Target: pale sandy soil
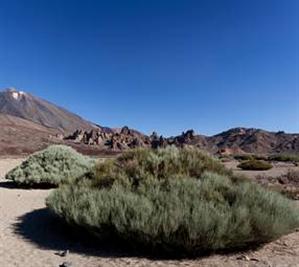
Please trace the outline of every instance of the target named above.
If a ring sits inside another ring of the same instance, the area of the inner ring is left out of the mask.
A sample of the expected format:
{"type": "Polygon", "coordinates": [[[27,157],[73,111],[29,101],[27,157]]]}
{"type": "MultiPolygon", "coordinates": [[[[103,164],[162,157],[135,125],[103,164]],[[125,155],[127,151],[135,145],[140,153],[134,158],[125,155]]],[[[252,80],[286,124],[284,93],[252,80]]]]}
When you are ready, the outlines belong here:
{"type": "Polygon", "coordinates": [[[238,173],[243,174],[251,178],[253,178],[257,176],[258,175],[265,175],[273,177],[278,177],[286,173],[290,169],[297,170],[295,169],[299,170],[299,167],[297,167],[292,163],[276,162],[272,163],[273,167],[272,169],[265,171],[252,171],[242,170],[236,167],[240,163],[237,161],[228,161],[230,162],[225,162],[224,165],[228,168],[232,169],[235,173],[238,173]]]}
{"type": "Polygon", "coordinates": [[[36,189],[32,190],[18,189],[3,179],[4,174],[10,169],[22,161],[19,159],[0,159],[0,267],[22,266],[23,267],[37,267],[58,266],[65,261],[71,261],[73,267],[92,267],[127,266],[142,267],[153,266],[157,267],[170,266],[185,266],[194,267],[201,266],[208,267],[217,266],[221,267],[224,266],[253,266],[290,267],[299,266],[299,232],[293,233],[254,251],[242,253],[237,253],[225,256],[221,255],[215,255],[203,258],[190,260],[156,260],[138,256],[140,257],[133,256],[134,252],[124,252],[119,249],[108,248],[103,244],[97,247],[94,245],[83,245],[78,237],[74,237],[71,232],[66,230],[65,226],[45,209],[44,201],[51,190],[42,190],[36,189]],[[57,251],[68,249],[71,251],[68,256],[62,257],[55,254],[57,251]],[[244,256],[239,259],[240,255],[244,256]]]}

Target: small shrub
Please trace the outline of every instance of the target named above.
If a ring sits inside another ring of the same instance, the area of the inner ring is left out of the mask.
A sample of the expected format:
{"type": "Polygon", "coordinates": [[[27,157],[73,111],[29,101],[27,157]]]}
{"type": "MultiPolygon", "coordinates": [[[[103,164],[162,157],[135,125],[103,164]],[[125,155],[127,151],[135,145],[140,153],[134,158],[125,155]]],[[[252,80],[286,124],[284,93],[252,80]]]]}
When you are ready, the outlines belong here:
{"type": "Polygon", "coordinates": [[[285,175],[288,181],[291,183],[299,186],[299,170],[289,169],[286,175],[285,175]]]}
{"type": "Polygon", "coordinates": [[[69,147],[61,145],[53,145],[42,151],[33,154],[19,166],[18,166],[6,174],[6,178],[22,185],[32,186],[35,185],[51,185],[56,186],[63,182],[83,175],[90,170],[93,164],[91,159],[80,154],[73,149],[69,147]]]}
{"type": "Polygon", "coordinates": [[[268,191],[260,186],[242,179],[237,179],[218,162],[197,150],[191,149],[165,148],[156,151],[140,149],[127,152],[118,158],[98,165],[93,175],[62,186],[50,194],[46,201],[47,206],[54,212],[71,224],[82,227],[101,238],[119,238],[134,246],[147,248],[158,253],[175,253],[175,255],[197,255],[209,251],[240,248],[269,241],[289,232],[299,225],[298,209],[294,206],[292,202],[275,192],[268,191]]]}
{"type": "Polygon", "coordinates": [[[274,161],[289,162],[293,162],[298,163],[299,161],[299,155],[297,154],[276,154],[278,155],[273,155],[269,157],[270,159],[270,160],[274,161]]]}
{"type": "Polygon", "coordinates": [[[295,200],[299,200],[299,170],[291,169],[289,169],[288,172],[278,177],[274,177],[265,175],[260,175],[256,176],[256,179],[258,183],[269,189],[274,191],[279,192],[289,198],[295,200]]]}
{"type": "Polygon", "coordinates": [[[258,160],[249,160],[247,161],[241,162],[237,167],[242,169],[245,170],[268,170],[272,168],[272,165],[269,163],[264,161],[258,160]]]}
{"type": "Polygon", "coordinates": [[[241,154],[239,155],[234,155],[234,159],[238,160],[239,161],[244,161],[253,160],[254,158],[252,154],[241,154]]]}
{"type": "Polygon", "coordinates": [[[234,155],[234,159],[238,160],[239,161],[257,160],[262,160],[267,161],[268,159],[268,157],[264,155],[252,154],[242,154],[240,155],[234,155]]]}

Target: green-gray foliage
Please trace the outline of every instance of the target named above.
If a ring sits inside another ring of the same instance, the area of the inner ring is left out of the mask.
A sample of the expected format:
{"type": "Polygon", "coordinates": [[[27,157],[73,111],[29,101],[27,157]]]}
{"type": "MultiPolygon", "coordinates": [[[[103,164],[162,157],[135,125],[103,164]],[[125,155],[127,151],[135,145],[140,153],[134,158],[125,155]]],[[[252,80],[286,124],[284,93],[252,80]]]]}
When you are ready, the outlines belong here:
{"type": "Polygon", "coordinates": [[[237,167],[242,169],[245,170],[268,170],[272,168],[273,167],[270,163],[260,160],[256,160],[255,159],[246,161],[240,163],[237,167]]]}
{"type": "Polygon", "coordinates": [[[239,248],[243,248],[252,244],[257,244],[269,241],[289,232],[299,225],[299,214],[292,202],[275,192],[268,191],[256,184],[240,179],[233,179],[231,172],[218,166],[219,162],[193,149],[186,149],[168,148],[157,151],[145,150],[136,150],[128,152],[118,158],[99,165],[93,176],[78,180],[70,184],[62,186],[51,193],[47,200],[47,206],[53,211],[71,224],[81,226],[100,237],[118,237],[135,246],[143,246],[152,250],[162,252],[173,252],[177,254],[197,255],[206,251],[239,248]]]}
{"type": "Polygon", "coordinates": [[[234,155],[234,159],[238,160],[239,161],[257,160],[262,160],[267,161],[268,159],[268,157],[264,155],[252,154],[241,154],[239,155],[234,155]]]}
{"type": "Polygon", "coordinates": [[[61,145],[52,145],[46,149],[33,154],[18,166],[6,174],[6,178],[20,184],[30,186],[41,184],[44,184],[56,186],[61,183],[83,175],[91,169],[93,165],[93,161],[91,159],[80,154],[70,147],[61,145]]]}
{"type": "Polygon", "coordinates": [[[116,183],[110,188],[98,189],[91,187],[77,185],[65,186],[52,193],[47,201],[47,205],[57,214],[66,219],[69,223],[82,226],[100,236],[114,234],[132,244],[140,245],[161,251],[185,253],[193,255],[212,250],[238,248],[242,248],[249,245],[269,241],[281,235],[289,232],[295,227],[299,225],[298,213],[289,201],[277,193],[268,191],[254,184],[247,182],[236,184],[226,177],[211,173],[205,173],[200,180],[192,178],[184,179],[171,179],[166,182],[154,180],[147,184],[139,187],[135,191],[116,183]]]}
{"type": "Polygon", "coordinates": [[[110,184],[116,180],[131,184],[138,184],[145,180],[157,179],[160,180],[172,178],[189,177],[199,178],[203,172],[208,171],[225,175],[232,175],[232,172],[225,168],[221,162],[209,156],[204,152],[198,149],[190,147],[180,149],[174,146],[170,146],[163,149],[152,150],[141,148],[129,151],[126,152],[117,158],[112,160],[108,160],[103,163],[96,165],[94,181],[100,184],[110,184]]]}

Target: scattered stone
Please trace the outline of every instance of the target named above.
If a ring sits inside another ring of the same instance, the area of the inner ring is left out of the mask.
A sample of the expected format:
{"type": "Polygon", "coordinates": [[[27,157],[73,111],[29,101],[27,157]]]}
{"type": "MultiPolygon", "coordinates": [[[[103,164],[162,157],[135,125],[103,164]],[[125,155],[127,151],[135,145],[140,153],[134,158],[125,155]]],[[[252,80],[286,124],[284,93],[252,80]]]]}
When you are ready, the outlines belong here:
{"type": "Polygon", "coordinates": [[[236,258],[238,260],[250,261],[250,258],[246,255],[241,255],[236,258]]]}
{"type": "Polygon", "coordinates": [[[279,183],[282,184],[288,184],[289,182],[287,177],[286,176],[282,176],[278,178],[279,183]]]}
{"type": "Polygon", "coordinates": [[[72,267],[73,266],[71,262],[63,262],[63,263],[58,266],[60,267],[72,267]]]}
{"type": "Polygon", "coordinates": [[[62,257],[66,257],[69,253],[69,250],[63,250],[65,251],[61,251],[54,254],[58,255],[62,257]]]}

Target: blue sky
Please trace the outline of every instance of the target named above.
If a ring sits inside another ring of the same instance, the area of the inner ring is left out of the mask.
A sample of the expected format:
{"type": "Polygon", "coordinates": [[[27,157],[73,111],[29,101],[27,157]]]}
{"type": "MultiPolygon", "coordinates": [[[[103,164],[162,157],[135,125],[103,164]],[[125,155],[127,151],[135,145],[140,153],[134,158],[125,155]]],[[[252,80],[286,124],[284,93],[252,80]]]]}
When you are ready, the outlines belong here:
{"type": "Polygon", "coordinates": [[[0,88],[15,87],[49,100],[99,124],[114,127],[127,125],[147,133],[155,130],[164,135],[175,135],[186,129],[192,128],[201,133],[210,135],[232,127],[239,126],[299,132],[299,1],[295,0],[150,0],[92,0],[0,0],[0,88]]]}

